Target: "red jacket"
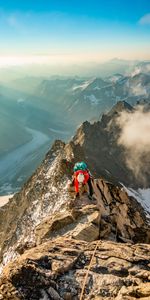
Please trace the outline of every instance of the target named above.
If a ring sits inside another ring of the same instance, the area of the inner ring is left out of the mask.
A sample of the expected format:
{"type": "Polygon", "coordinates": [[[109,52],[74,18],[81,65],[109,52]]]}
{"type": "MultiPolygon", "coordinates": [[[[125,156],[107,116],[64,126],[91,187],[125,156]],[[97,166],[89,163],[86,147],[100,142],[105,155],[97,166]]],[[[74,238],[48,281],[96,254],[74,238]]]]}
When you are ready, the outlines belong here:
{"type": "Polygon", "coordinates": [[[84,179],[83,184],[86,184],[90,176],[89,175],[89,174],[87,170],[83,171],[84,170],[79,170],[75,172],[74,173],[74,184],[76,193],[80,192],[79,191],[79,183],[77,179],[77,177],[79,174],[83,174],[84,175],[84,179]]]}

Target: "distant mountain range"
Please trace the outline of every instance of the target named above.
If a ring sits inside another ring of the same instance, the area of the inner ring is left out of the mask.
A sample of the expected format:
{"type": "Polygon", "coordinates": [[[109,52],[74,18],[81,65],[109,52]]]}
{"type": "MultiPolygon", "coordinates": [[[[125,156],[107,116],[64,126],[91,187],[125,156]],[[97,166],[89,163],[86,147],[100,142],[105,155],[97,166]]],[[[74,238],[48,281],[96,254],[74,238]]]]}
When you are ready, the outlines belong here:
{"type": "MultiPolygon", "coordinates": [[[[103,113],[107,113],[118,101],[125,101],[133,106],[137,103],[145,104],[150,102],[150,62],[140,62],[132,69],[133,73],[127,76],[117,73],[104,78],[96,77],[92,78],[66,77],[55,76],[51,77],[33,76],[21,77],[10,82],[0,85],[0,104],[1,108],[0,115],[0,136],[1,140],[0,151],[0,165],[3,161],[3,174],[6,173],[5,176],[1,174],[0,183],[1,185],[0,194],[16,191],[16,183],[18,188],[34,170],[42,160],[44,154],[55,139],[61,138],[66,141],[71,137],[76,128],[84,121],[95,121],[100,120],[103,113]],[[19,150],[22,154],[20,160],[25,162],[23,166],[21,162],[16,165],[15,160],[11,160],[13,153],[15,158],[19,150]],[[36,143],[33,147],[33,141],[37,140],[38,132],[40,144],[36,151],[36,143]],[[15,179],[13,179],[13,170],[15,170],[15,179]],[[5,170],[5,161],[7,167],[5,170]],[[14,162],[12,164],[9,159],[14,162]]],[[[117,59],[111,62],[120,64],[117,59]]],[[[128,64],[124,60],[121,64],[128,64]]]]}
{"type": "Polygon", "coordinates": [[[32,98],[32,103],[40,108],[53,113],[64,121],[67,119],[69,124],[76,126],[85,120],[90,120],[99,118],[103,112],[107,112],[113,105],[119,101],[127,101],[129,104],[134,105],[139,101],[144,101],[149,102],[150,98],[150,73],[139,73],[134,75],[126,76],[117,73],[112,76],[106,77],[105,79],[99,78],[82,79],[78,78],[50,79],[42,80],[38,86],[34,90],[34,98],[32,98]]]}
{"type": "MultiPolygon", "coordinates": [[[[117,58],[112,59],[104,62],[98,62],[76,63],[68,65],[62,64],[56,64],[48,65],[42,64],[36,65],[13,66],[0,68],[0,82],[5,83],[11,82],[16,80],[19,81],[23,78],[42,78],[40,77],[46,78],[50,77],[55,79],[59,74],[59,78],[66,77],[82,76],[90,78],[94,76],[103,78],[112,75],[116,73],[120,73],[124,75],[130,74],[136,71],[141,72],[146,72],[150,70],[150,61],[126,60],[121,59],[117,58]]],[[[32,85],[30,80],[29,85],[32,85]]]]}

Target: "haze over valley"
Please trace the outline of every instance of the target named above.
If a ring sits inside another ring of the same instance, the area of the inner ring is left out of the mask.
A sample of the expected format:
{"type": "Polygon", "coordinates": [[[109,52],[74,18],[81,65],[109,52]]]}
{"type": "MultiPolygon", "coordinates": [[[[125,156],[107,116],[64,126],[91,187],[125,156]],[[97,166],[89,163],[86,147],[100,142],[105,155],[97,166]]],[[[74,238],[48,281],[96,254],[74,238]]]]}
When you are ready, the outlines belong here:
{"type": "MultiPolygon", "coordinates": [[[[134,106],[138,103],[145,104],[150,102],[150,62],[140,62],[132,63],[132,73],[130,69],[131,61],[129,65],[125,60],[126,72],[111,74],[112,61],[110,65],[110,75],[98,77],[88,76],[52,76],[44,74],[41,76],[34,74],[26,74],[26,68],[20,67],[22,71],[23,75],[18,74],[15,79],[10,78],[12,67],[5,68],[5,78],[0,77],[1,81],[0,88],[0,104],[1,108],[0,113],[0,137],[1,141],[0,148],[0,195],[16,192],[33,172],[39,164],[55,139],[61,139],[65,141],[71,138],[75,130],[82,122],[87,120],[93,122],[101,119],[102,114],[108,112],[113,105],[120,101],[125,101],[134,106]]],[[[112,60],[117,72],[117,69],[122,67],[124,61],[112,60]]]]}

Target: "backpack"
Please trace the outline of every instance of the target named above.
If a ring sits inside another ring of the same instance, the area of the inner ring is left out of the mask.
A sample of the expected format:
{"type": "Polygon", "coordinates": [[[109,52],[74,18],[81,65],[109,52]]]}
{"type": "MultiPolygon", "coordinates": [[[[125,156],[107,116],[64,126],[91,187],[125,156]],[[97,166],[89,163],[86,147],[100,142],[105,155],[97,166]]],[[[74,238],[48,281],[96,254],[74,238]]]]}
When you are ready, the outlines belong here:
{"type": "Polygon", "coordinates": [[[86,163],[82,161],[83,162],[77,162],[74,166],[74,172],[78,171],[79,170],[87,170],[87,164],[86,163]]]}
{"type": "Polygon", "coordinates": [[[84,174],[80,173],[79,173],[77,177],[77,181],[80,183],[83,183],[85,179],[85,178],[84,174]]]}

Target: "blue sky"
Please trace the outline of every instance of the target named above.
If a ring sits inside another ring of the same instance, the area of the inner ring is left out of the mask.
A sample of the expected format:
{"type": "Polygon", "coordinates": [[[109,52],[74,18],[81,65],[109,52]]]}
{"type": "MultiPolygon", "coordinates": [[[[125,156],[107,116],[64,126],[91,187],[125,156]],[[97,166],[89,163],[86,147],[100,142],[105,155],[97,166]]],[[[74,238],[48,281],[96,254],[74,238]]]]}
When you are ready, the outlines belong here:
{"type": "Polygon", "coordinates": [[[69,61],[84,60],[106,60],[115,57],[130,59],[150,59],[150,0],[128,0],[124,1],[114,0],[97,0],[90,1],[80,0],[59,0],[50,1],[46,0],[25,0],[6,0],[0,1],[0,55],[49,55],[52,57],[58,57],[63,60],[64,56],[69,57],[69,61]]]}

